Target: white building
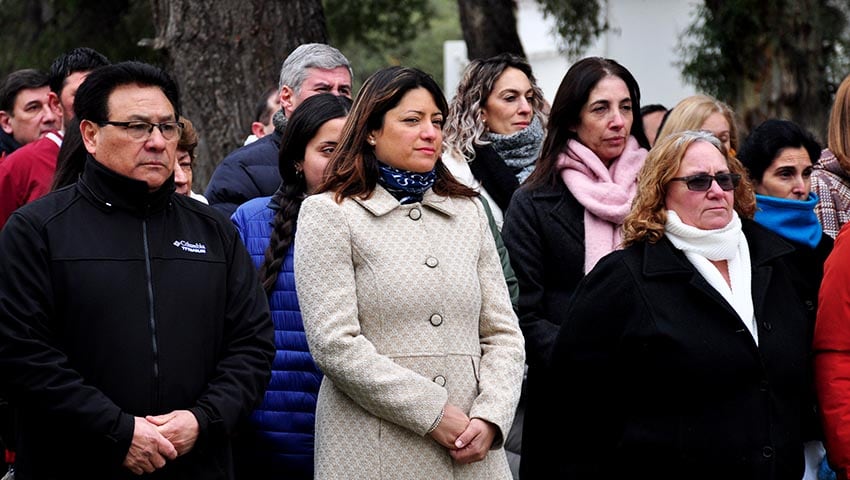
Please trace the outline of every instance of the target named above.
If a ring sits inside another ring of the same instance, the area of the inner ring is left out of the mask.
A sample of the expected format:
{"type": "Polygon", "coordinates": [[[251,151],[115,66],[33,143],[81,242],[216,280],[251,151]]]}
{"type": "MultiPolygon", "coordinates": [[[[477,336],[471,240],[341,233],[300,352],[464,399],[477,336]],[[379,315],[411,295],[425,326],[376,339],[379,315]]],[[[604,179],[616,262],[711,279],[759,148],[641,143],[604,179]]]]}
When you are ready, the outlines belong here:
{"type": "MultiPolygon", "coordinates": [[[[583,56],[600,56],[613,59],[625,66],[635,77],[641,88],[641,105],[660,103],[670,108],[683,98],[696,93],[695,87],[685,82],[676,63],[680,61],[678,50],[680,41],[695,15],[698,3],[693,0],[601,0],[610,27],[583,56]]],[[[545,19],[535,0],[518,0],[518,32],[527,56],[540,86],[549,102],[553,100],[562,79],[570,64],[565,56],[557,51],[558,39],[552,19],[545,19]]],[[[449,41],[444,44],[444,85],[447,96],[453,96],[463,68],[467,64],[465,43],[461,41],[449,41]]]]}

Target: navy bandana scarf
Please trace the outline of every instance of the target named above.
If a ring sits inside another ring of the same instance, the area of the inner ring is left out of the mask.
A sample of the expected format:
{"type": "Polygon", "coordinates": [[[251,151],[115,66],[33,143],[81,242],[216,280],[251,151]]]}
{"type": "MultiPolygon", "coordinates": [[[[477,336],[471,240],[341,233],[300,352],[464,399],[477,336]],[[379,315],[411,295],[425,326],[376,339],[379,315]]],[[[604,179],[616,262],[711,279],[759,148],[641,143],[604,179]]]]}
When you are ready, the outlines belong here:
{"type": "Polygon", "coordinates": [[[424,193],[433,186],[436,179],[436,175],[435,170],[423,173],[412,172],[395,168],[378,161],[381,175],[378,182],[402,204],[407,204],[421,202],[424,193]]]}

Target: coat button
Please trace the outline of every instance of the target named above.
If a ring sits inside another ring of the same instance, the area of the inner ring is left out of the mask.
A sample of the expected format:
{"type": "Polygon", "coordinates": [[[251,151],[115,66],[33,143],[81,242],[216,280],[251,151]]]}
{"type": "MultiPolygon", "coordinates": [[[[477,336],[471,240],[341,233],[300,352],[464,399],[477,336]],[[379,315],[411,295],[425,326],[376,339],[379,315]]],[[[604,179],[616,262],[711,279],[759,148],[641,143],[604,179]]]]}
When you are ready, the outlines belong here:
{"type": "Polygon", "coordinates": [[[441,375],[438,375],[433,379],[434,383],[444,387],[445,386],[447,382],[445,377],[441,375]]]}
{"type": "Polygon", "coordinates": [[[759,383],[759,387],[760,391],[764,392],[768,391],[769,384],[767,380],[761,380],[759,383]]]}
{"type": "Polygon", "coordinates": [[[434,257],[428,257],[425,262],[427,266],[431,268],[435,268],[439,264],[438,260],[434,257]]]}
{"type": "Polygon", "coordinates": [[[772,323],[768,321],[764,321],[762,325],[766,331],[771,331],[772,329],[772,323]]]}
{"type": "Polygon", "coordinates": [[[421,217],[421,213],[420,209],[416,208],[414,208],[410,210],[408,214],[410,219],[415,220],[419,220],[421,217]]]}
{"type": "Polygon", "coordinates": [[[442,316],[439,314],[434,313],[430,318],[430,323],[434,326],[439,326],[442,324],[443,320],[442,316]]]}
{"type": "Polygon", "coordinates": [[[763,449],[762,453],[765,458],[772,458],[774,454],[774,449],[770,446],[764,446],[763,449]]]}
{"type": "Polygon", "coordinates": [[[806,300],[804,303],[807,310],[809,311],[813,311],[814,309],[814,302],[811,300],[806,300]]]}

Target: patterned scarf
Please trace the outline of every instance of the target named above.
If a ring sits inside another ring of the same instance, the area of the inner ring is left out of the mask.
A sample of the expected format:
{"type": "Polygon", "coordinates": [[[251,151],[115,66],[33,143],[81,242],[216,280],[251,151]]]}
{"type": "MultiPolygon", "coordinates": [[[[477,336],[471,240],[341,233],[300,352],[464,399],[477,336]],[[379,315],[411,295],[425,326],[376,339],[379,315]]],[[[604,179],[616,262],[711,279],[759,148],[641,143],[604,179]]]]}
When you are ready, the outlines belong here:
{"type": "Polygon", "coordinates": [[[566,153],[559,154],[558,165],[563,181],[579,203],[585,208],[584,217],[585,239],[585,273],[590,271],[599,259],[616,249],[621,248],[621,226],[637,190],[636,178],[647,156],[647,151],[639,146],[635,138],[629,135],[623,152],[608,167],[588,148],[576,140],[569,140],[566,153]]]}
{"type": "Polygon", "coordinates": [[[519,183],[523,182],[533,170],[542,145],[544,134],[542,123],[537,115],[534,115],[532,121],[528,127],[509,135],[501,135],[490,132],[482,136],[482,140],[489,141],[492,147],[507,166],[511,168],[519,183]]]}
{"type": "Polygon", "coordinates": [[[395,168],[378,161],[381,175],[377,181],[403,205],[422,201],[423,195],[426,191],[432,187],[436,179],[436,172],[433,170],[424,173],[412,172],[395,168]]]}

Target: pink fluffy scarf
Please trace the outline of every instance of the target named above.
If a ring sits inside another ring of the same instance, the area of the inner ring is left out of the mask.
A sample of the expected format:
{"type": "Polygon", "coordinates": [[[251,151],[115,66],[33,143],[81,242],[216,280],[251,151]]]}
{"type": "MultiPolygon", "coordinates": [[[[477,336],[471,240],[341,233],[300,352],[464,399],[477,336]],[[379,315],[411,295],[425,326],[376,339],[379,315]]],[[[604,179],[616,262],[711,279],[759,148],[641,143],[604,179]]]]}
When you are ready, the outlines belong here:
{"type": "Polygon", "coordinates": [[[570,140],[565,153],[559,155],[558,166],[565,184],[585,210],[584,216],[585,236],[585,273],[589,272],[600,258],[621,246],[621,225],[630,208],[637,189],[637,176],[647,156],[647,150],[640,147],[634,137],[629,136],[622,154],[607,167],[603,163],[592,151],[578,141],[570,140]]]}

